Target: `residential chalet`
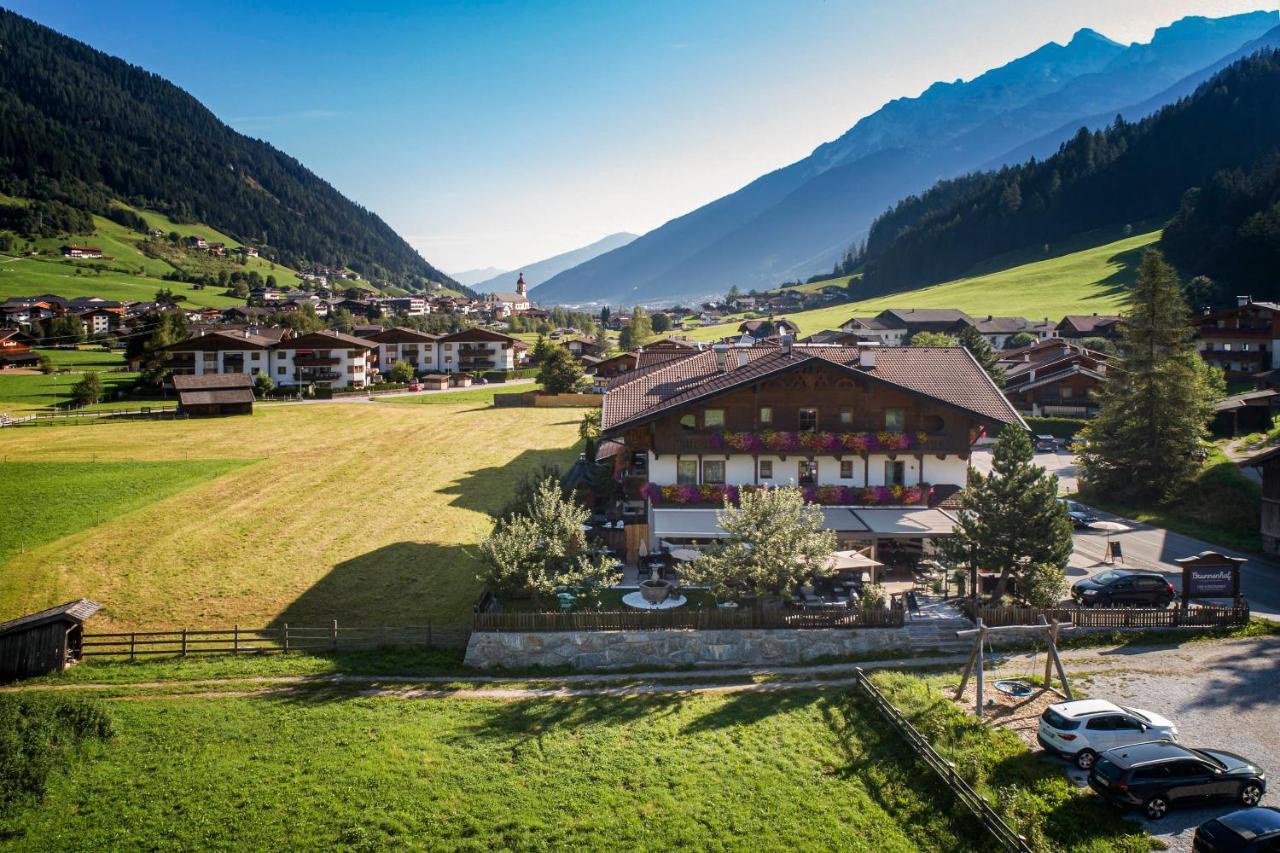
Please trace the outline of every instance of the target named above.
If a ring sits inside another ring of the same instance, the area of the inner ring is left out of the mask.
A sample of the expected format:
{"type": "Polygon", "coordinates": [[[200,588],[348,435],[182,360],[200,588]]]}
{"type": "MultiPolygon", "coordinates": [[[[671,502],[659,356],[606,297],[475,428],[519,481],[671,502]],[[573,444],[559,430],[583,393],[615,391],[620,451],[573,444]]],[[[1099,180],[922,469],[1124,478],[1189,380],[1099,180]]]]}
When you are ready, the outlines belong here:
{"type": "Polygon", "coordinates": [[[1228,379],[1247,378],[1264,371],[1280,368],[1280,305],[1268,302],[1253,302],[1249,296],[1239,297],[1236,306],[1193,318],[1200,356],[1208,363],[1223,369],[1228,379]]]}
{"type": "Polygon", "coordinates": [[[1001,353],[1000,366],[1004,368],[1007,379],[1003,393],[1022,414],[1039,417],[1088,417],[1097,413],[1096,393],[1108,380],[1107,369],[1115,361],[1110,355],[1061,339],[1048,339],[1026,347],[1001,353]]]}
{"type": "Polygon", "coordinates": [[[842,547],[905,549],[918,553],[953,531],[954,518],[938,505],[965,485],[971,448],[982,435],[1008,425],[1026,429],[1025,423],[968,352],[961,348],[848,347],[793,345],[785,338],[781,346],[734,348],[724,345],[683,354],[615,377],[604,396],[601,437],[624,442],[617,464],[635,523],[645,525],[637,536],[628,535],[629,549],[643,541],[650,552],[664,545],[705,543],[723,534],[715,516],[727,491],[793,483],[804,488],[808,499],[822,505],[827,526],[836,532],[842,547]]]}

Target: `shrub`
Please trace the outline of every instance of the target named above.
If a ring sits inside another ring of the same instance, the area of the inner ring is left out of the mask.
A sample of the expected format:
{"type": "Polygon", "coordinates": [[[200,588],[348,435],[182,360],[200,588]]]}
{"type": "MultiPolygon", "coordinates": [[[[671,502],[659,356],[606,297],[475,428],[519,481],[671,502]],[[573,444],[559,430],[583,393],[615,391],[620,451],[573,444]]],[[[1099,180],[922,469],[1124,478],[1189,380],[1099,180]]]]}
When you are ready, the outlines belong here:
{"type": "Polygon", "coordinates": [[[70,750],[85,740],[110,738],[113,733],[111,720],[99,706],[86,700],[40,697],[18,694],[0,695],[0,818],[9,817],[24,805],[39,800],[46,791],[48,775],[70,756],[70,750]]]}

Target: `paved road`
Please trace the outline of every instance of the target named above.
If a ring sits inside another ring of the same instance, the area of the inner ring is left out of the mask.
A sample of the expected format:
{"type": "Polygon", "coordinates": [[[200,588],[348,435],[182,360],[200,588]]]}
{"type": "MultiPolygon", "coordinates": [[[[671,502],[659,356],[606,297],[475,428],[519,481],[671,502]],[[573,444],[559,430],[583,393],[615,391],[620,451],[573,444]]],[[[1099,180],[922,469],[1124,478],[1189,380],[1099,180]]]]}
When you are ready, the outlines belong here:
{"type": "MultiPolygon", "coordinates": [[[[1280,620],[1280,563],[1149,525],[1142,524],[1095,509],[1098,518],[1122,521],[1135,529],[1117,536],[1124,550],[1124,567],[1160,571],[1178,591],[1181,587],[1181,569],[1175,560],[1209,550],[1248,559],[1241,569],[1242,591],[1256,614],[1280,620]]],[[[1111,568],[1103,561],[1107,538],[1102,532],[1076,531],[1075,549],[1068,567],[1068,582],[1072,583],[1081,578],[1111,568]]],[[[1075,491],[1077,470],[1075,457],[1067,453],[1037,453],[1036,462],[1059,477],[1062,491],[1075,491]]],[[[973,466],[984,473],[990,471],[991,457],[988,450],[973,453],[973,466]]]]}

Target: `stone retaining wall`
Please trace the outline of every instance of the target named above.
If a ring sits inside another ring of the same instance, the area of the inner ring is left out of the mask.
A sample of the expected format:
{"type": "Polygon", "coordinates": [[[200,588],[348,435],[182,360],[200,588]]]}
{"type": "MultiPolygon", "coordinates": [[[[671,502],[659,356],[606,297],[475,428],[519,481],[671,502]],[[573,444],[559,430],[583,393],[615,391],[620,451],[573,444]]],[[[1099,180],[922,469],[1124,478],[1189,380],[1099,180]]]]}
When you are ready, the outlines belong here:
{"type": "Polygon", "coordinates": [[[875,629],[774,629],[682,631],[532,632],[528,633],[478,632],[471,635],[465,657],[465,665],[482,668],[498,666],[511,667],[556,666],[597,669],[694,665],[774,665],[803,663],[817,658],[878,652],[893,653],[911,650],[910,641],[906,629],[881,628],[875,629]]]}

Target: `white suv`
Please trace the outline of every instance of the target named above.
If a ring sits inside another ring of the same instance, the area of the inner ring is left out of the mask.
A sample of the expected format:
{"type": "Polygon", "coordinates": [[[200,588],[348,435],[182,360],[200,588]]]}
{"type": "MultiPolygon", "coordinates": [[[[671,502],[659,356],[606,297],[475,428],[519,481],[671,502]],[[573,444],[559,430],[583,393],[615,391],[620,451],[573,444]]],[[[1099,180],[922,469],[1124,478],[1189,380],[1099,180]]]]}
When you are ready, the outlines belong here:
{"type": "Polygon", "coordinates": [[[1047,750],[1072,760],[1082,770],[1090,770],[1097,755],[1109,749],[1149,741],[1162,740],[1177,741],[1177,728],[1170,720],[1148,711],[1123,707],[1104,700],[1077,700],[1050,705],[1041,715],[1037,741],[1047,750]]]}

